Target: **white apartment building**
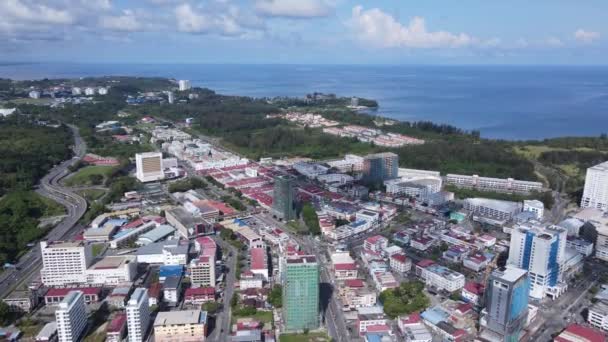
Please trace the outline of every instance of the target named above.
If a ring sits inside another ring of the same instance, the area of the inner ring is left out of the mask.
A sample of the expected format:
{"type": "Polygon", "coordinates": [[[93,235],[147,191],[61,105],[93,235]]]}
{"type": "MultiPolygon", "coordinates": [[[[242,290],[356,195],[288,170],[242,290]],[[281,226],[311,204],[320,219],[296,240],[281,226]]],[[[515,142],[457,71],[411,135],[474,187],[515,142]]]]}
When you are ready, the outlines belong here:
{"type": "Polygon", "coordinates": [[[137,271],[137,263],[134,256],[107,256],[88,268],[86,272],[87,281],[88,285],[93,286],[115,285],[127,282],[132,282],[135,278],[137,271]]]}
{"type": "Polygon", "coordinates": [[[199,310],[185,310],[181,311],[159,312],[154,322],[154,336],[156,342],[197,342],[204,341],[206,337],[207,325],[207,312],[199,310]]]}
{"type": "Polygon", "coordinates": [[[588,322],[593,326],[602,330],[608,331],[608,302],[605,300],[601,300],[593,304],[589,309],[588,318],[588,322]]]}
{"type": "Polygon", "coordinates": [[[87,281],[87,268],[91,265],[93,258],[91,246],[82,241],[68,242],[53,242],[41,241],[40,246],[42,257],[43,266],[40,272],[42,283],[47,286],[64,286],[73,284],[76,285],[85,284],[87,281]]]}
{"type": "Polygon", "coordinates": [[[567,248],[571,248],[582,254],[586,257],[590,256],[593,252],[593,248],[594,244],[581,238],[568,238],[566,242],[566,246],[567,248]]]}
{"type": "Polygon", "coordinates": [[[580,206],[583,208],[596,208],[604,211],[608,210],[608,162],[603,162],[603,163],[593,166],[587,169],[584,188],[580,206]]]}
{"type": "Polygon", "coordinates": [[[193,259],[188,266],[192,287],[215,287],[216,283],[215,264],[215,256],[201,256],[197,259],[193,259]]]}
{"type": "Polygon", "coordinates": [[[150,321],[149,301],[148,296],[147,289],[143,288],[136,288],[132,294],[126,306],[128,338],[129,342],[144,342],[150,321]]]}
{"type": "Polygon", "coordinates": [[[95,95],[96,92],[94,88],[90,87],[86,87],[88,88],[85,88],[84,93],[87,96],[91,96],[95,95]]]}
{"type": "Polygon", "coordinates": [[[240,290],[246,290],[250,288],[262,288],[263,286],[263,282],[264,280],[262,275],[257,274],[253,274],[253,273],[249,271],[244,271],[241,275],[239,282],[239,286],[240,290]]]}
{"type": "Polygon", "coordinates": [[[139,181],[143,183],[156,181],[164,179],[164,173],[162,153],[160,152],[147,152],[145,153],[140,153],[136,154],[136,177],[139,181]]]}
{"type": "Polygon", "coordinates": [[[510,220],[513,216],[521,211],[521,207],[520,203],[508,201],[480,198],[469,198],[464,201],[464,208],[469,211],[475,216],[481,216],[485,218],[490,218],[499,221],[505,221],[510,220]]]}
{"type": "Polygon", "coordinates": [[[191,84],[189,80],[179,80],[178,83],[179,91],[185,91],[191,89],[191,84]]]}
{"type": "Polygon", "coordinates": [[[465,283],[465,276],[446,267],[435,264],[422,269],[420,276],[428,287],[432,287],[438,290],[444,290],[450,292],[458,291],[464,287],[465,283]]]}
{"type": "Polygon", "coordinates": [[[523,211],[526,212],[531,212],[535,214],[537,220],[542,220],[544,215],[544,203],[538,200],[524,200],[523,203],[523,211]]]}
{"type": "Polygon", "coordinates": [[[86,328],[88,315],[87,316],[86,306],[82,292],[78,291],[70,291],[59,305],[55,313],[58,337],[59,342],[71,342],[81,340],[82,335],[86,328]]]}
{"type": "Polygon", "coordinates": [[[410,258],[407,258],[405,254],[401,253],[397,253],[390,256],[390,269],[401,274],[405,274],[411,270],[412,263],[410,258]]]}
{"type": "Polygon", "coordinates": [[[562,281],[562,270],[565,260],[565,254],[567,231],[561,227],[553,226],[546,228],[530,225],[521,225],[512,230],[509,253],[508,263],[522,269],[527,270],[530,281],[530,297],[540,299],[550,296],[554,299],[560,295],[566,290],[566,286],[562,281]]]}
{"type": "Polygon", "coordinates": [[[499,192],[529,193],[533,191],[541,191],[543,187],[542,183],[538,182],[518,180],[511,178],[504,179],[487,177],[481,177],[477,175],[468,176],[470,175],[446,174],[446,183],[454,186],[466,188],[474,188],[482,190],[496,191],[499,192]]]}
{"type": "Polygon", "coordinates": [[[339,280],[349,279],[353,279],[357,278],[358,272],[356,264],[348,252],[338,252],[331,255],[331,259],[334,270],[335,277],[339,280]]]}

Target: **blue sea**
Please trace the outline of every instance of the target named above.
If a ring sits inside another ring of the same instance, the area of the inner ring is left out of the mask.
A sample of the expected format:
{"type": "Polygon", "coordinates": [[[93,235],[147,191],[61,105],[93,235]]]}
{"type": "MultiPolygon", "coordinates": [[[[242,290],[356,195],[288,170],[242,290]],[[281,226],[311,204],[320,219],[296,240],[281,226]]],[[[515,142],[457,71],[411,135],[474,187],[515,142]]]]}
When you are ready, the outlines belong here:
{"type": "Polygon", "coordinates": [[[453,125],[468,130],[479,129],[483,137],[514,140],[539,139],[561,136],[595,136],[608,132],[608,67],[528,66],[368,66],[346,65],[273,65],[121,64],[28,63],[24,64],[0,64],[0,77],[19,79],[120,75],[173,77],[179,79],[189,79],[194,85],[211,88],[220,93],[258,97],[289,96],[303,96],[314,91],[375,99],[381,104],[376,114],[396,119],[413,121],[424,120],[453,125]]]}

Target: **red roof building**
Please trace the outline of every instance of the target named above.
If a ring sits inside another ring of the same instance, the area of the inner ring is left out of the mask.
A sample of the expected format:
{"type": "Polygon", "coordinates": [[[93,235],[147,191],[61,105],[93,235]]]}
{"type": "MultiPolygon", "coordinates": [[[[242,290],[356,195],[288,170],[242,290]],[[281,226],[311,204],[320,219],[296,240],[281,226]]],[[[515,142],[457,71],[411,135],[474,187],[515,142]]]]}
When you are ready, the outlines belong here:
{"type": "Polygon", "coordinates": [[[345,286],[352,288],[362,288],[366,285],[365,284],[362,279],[346,279],[344,282],[345,286]]]}
{"type": "Polygon", "coordinates": [[[592,328],[576,324],[571,324],[561,333],[553,340],[556,342],[603,342],[607,341],[607,337],[605,333],[599,330],[592,328]]]}
{"type": "Polygon", "coordinates": [[[267,280],[269,275],[268,274],[268,262],[266,250],[265,248],[251,248],[250,253],[251,264],[250,269],[252,273],[261,275],[267,280]]]}
{"type": "Polygon", "coordinates": [[[192,305],[200,305],[210,301],[215,301],[215,287],[200,287],[198,288],[190,288],[186,289],[184,296],[184,303],[192,305]]]}
{"type": "Polygon", "coordinates": [[[106,334],[106,342],[118,342],[123,340],[123,338],[126,334],[127,326],[126,321],[127,323],[127,317],[125,313],[118,313],[110,322],[107,327],[106,334]]]}
{"type": "Polygon", "coordinates": [[[83,293],[85,302],[88,304],[100,301],[101,292],[101,288],[97,287],[87,287],[85,288],[52,288],[48,290],[44,297],[46,305],[56,305],[60,303],[70,291],[79,291],[83,293]]]}

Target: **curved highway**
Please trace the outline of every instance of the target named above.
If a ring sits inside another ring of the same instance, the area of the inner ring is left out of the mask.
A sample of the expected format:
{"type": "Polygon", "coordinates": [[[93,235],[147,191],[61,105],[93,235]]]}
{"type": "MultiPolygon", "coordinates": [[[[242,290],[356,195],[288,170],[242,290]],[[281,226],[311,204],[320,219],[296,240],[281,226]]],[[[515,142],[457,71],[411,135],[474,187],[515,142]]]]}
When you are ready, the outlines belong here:
{"type": "MultiPolygon", "coordinates": [[[[73,148],[75,156],[71,159],[63,162],[54,167],[46,176],[41,179],[39,187],[36,191],[41,195],[51,199],[61,204],[66,208],[67,214],[65,218],[49,232],[45,238],[46,240],[53,241],[69,238],[81,228],[77,223],[87,210],[87,203],[85,199],[68,188],[61,186],[58,182],[70,173],[68,167],[74,164],[84,156],[86,149],[86,145],[79,133],[78,128],[72,125],[67,125],[72,131],[74,138],[74,144],[73,148]]],[[[23,255],[15,265],[15,269],[5,271],[0,278],[0,297],[5,297],[15,286],[40,269],[42,265],[39,245],[35,244],[28,252],[23,255]]]]}

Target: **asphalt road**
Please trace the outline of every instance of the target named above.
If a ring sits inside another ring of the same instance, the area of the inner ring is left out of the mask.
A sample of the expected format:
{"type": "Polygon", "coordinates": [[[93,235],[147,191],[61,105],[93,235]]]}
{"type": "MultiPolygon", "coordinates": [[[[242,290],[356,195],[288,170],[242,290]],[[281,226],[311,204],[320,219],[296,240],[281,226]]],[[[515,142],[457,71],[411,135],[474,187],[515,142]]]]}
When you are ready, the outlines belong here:
{"type": "MultiPolygon", "coordinates": [[[[87,204],[86,200],[68,188],[61,186],[59,181],[70,173],[68,167],[84,156],[86,149],[86,145],[75,126],[68,125],[72,131],[75,141],[73,148],[76,157],[65,161],[56,166],[44,177],[40,180],[40,184],[37,190],[38,193],[59,203],[65,207],[67,211],[65,218],[48,233],[45,239],[49,241],[53,241],[60,240],[66,237],[72,236],[77,229],[81,228],[77,223],[87,210],[87,204]]],[[[42,267],[42,262],[40,252],[40,246],[36,244],[15,263],[15,269],[5,271],[0,278],[0,297],[5,298],[14,287],[26,280],[42,267]]]]}
{"type": "Polygon", "coordinates": [[[234,293],[234,288],[236,280],[236,272],[237,252],[234,247],[220,239],[215,239],[222,249],[222,253],[226,256],[226,265],[230,271],[226,273],[224,285],[225,285],[222,303],[222,309],[216,314],[215,328],[207,338],[208,341],[228,341],[231,328],[231,310],[230,301],[234,293]]]}

